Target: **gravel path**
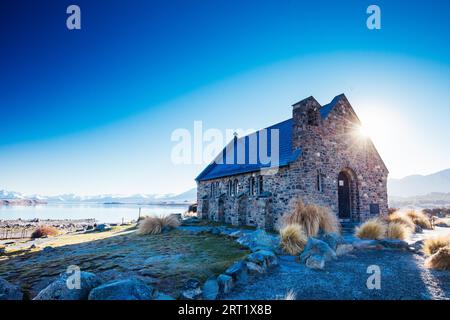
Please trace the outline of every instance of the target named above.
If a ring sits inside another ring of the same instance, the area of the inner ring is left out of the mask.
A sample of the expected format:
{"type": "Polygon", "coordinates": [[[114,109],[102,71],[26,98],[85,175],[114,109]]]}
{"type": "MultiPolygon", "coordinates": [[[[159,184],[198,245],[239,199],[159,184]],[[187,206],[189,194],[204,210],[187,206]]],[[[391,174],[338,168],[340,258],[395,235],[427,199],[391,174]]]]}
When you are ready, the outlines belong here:
{"type": "Polygon", "coordinates": [[[223,299],[282,299],[290,289],[295,292],[297,299],[343,299],[347,300],[362,299],[386,299],[390,300],[411,299],[450,299],[450,272],[429,270],[423,267],[424,258],[420,255],[410,252],[391,250],[358,250],[327,264],[324,270],[312,270],[299,263],[291,256],[280,256],[280,264],[271,272],[265,275],[256,276],[249,280],[247,284],[238,286],[223,299]],[[379,265],[381,272],[381,289],[369,290],[366,285],[367,279],[371,274],[366,273],[369,265],[379,265]]]}

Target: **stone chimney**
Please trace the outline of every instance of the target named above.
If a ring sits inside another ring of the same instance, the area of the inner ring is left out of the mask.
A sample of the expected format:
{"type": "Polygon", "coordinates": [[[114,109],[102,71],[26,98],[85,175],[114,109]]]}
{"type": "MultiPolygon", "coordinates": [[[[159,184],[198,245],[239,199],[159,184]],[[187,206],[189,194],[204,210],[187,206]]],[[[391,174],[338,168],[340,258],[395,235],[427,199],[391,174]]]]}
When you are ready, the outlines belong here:
{"type": "Polygon", "coordinates": [[[321,106],[313,96],[311,96],[292,105],[293,109],[293,143],[292,145],[294,150],[295,150],[301,147],[304,148],[306,143],[311,139],[307,139],[311,134],[314,135],[321,124],[320,110],[321,106]]]}

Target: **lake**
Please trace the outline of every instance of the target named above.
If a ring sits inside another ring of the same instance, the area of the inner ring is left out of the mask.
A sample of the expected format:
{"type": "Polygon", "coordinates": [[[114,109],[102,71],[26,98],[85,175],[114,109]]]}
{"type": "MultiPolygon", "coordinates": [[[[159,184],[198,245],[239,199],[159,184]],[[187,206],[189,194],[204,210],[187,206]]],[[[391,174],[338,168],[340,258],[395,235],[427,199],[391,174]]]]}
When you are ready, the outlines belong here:
{"type": "Polygon", "coordinates": [[[109,205],[103,204],[46,204],[48,205],[26,206],[0,206],[0,220],[16,219],[20,218],[25,220],[37,218],[42,219],[95,219],[99,222],[110,223],[118,223],[122,222],[122,217],[126,223],[132,220],[137,220],[139,213],[139,208],[141,208],[141,216],[150,215],[165,215],[175,213],[183,213],[188,210],[188,205],[153,205],[113,204],[109,205]]]}

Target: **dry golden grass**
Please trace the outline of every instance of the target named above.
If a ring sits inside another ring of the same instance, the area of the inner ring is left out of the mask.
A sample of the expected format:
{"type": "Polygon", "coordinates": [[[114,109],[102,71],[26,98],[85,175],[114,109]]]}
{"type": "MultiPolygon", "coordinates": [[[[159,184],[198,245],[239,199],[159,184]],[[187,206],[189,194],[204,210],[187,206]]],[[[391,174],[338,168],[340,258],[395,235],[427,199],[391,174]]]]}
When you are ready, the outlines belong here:
{"type": "Polygon", "coordinates": [[[405,213],[409,217],[410,217],[414,224],[419,226],[424,229],[432,229],[432,225],[430,220],[428,216],[422,212],[420,211],[411,210],[405,213]]]}
{"type": "Polygon", "coordinates": [[[142,221],[139,224],[137,233],[140,235],[149,235],[160,234],[165,227],[170,229],[178,227],[180,223],[179,219],[175,216],[171,215],[166,216],[151,216],[147,217],[142,221]]]}
{"type": "Polygon", "coordinates": [[[31,237],[32,238],[40,238],[48,236],[55,236],[59,234],[59,230],[56,228],[52,226],[43,225],[38,227],[32,232],[31,237]]]}
{"type": "Polygon", "coordinates": [[[396,211],[388,215],[387,219],[389,223],[393,222],[402,224],[411,229],[411,233],[415,231],[415,224],[411,218],[405,213],[403,212],[396,211]]]}
{"type": "Polygon", "coordinates": [[[297,255],[302,252],[307,242],[307,238],[306,234],[301,225],[297,224],[290,224],[283,227],[280,231],[280,245],[283,250],[287,253],[291,255],[297,255]]]}
{"type": "Polygon", "coordinates": [[[426,239],[424,242],[422,250],[426,255],[430,256],[436,253],[439,249],[450,245],[450,234],[448,234],[443,236],[426,239]]]}
{"type": "Polygon", "coordinates": [[[442,247],[435,253],[426,259],[425,264],[426,267],[429,268],[443,270],[450,270],[450,245],[446,245],[448,246],[442,247]]]}
{"type": "Polygon", "coordinates": [[[340,226],[338,221],[336,215],[327,208],[311,204],[305,205],[301,199],[293,199],[290,203],[290,212],[282,218],[282,227],[292,224],[300,224],[308,237],[317,235],[320,229],[326,232],[339,232],[340,226]]]}
{"type": "Polygon", "coordinates": [[[295,291],[293,291],[292,289],[288,291],[284,297],[283,300],[296,300],[296,295],[295,291]]]}
{"type": "Polygon", "coordinates": [[[391,222],[387,225],[386,234],[386,238],[393,239],[405,240],[408,239],[412,231],[409,227],[402,223],[398,222],[391,222]]]}
{"type": "Polygon", "coordinates": [[[355,234],[358,238],[376,240],[383,239],[386,233],[387,228],[386,224],[382,220],[375,218],[373,219],[368,220],[361,225],[357,227],[356,228],[355,234]]]}

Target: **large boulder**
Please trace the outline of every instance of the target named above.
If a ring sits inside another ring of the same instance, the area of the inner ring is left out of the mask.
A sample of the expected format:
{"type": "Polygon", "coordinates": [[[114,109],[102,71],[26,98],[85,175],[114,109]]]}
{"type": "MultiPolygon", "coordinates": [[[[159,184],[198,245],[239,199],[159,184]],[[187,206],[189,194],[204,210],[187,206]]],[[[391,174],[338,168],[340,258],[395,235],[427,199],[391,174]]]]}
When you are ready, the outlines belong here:
{"type": "Polygon", "coordinates": [[[352,252],[354,248],[352,244],[338,244],[335,251],[337,256],[341,256],[349,253],[352,252]]]}
{"type": "Polygon", "coordinates": [[[335,233],[324,233],[319,239],[327,243],[330,247],[332,249],[335,251],[336,251],[338,245],[340,244],[344,244],[345,242],[345,240],[339,234],[335,233]]]}
{"type": "Polygon", "coordinates": [[[109,282],[95,288],[90,292],[89,296],[89,300],[151,300],[155,297],[156,293],[154,289],[146,284],[140,280],[136,279],[126,279],[122,280],[117,280],[109,282]]]}
{"type": "Polygon", "coordinates": [[[300,261],[304,263],[312,256],[322,256],[325,262],[336,259],[337,257],[335,251],[325,242],[321,240],[310,237],[308,240],[303,252],[300,256],[300,261]]]}
{"type": "Polygon", "coordinates": [[[236,283],[241,283],[246,281],[248,273],[247,272],[247,266],[243,261],[239,261],[234,264],[228,268],[224,273],[230,276],[231,276],[236,283]]]}
{"type": "Polygon", "coordinates": [[[271,251],[275,251],[279,243],[278,236],[270,235],[263,230],[259,229],[253,232],[247,233],[237,239],[237,242],[244,246],[248,247],[251,251],[266,250],[271,251]]]}
{"type": "Polygon", "coordinates": [[[20,287],[14,285],[10,283],[2,278],[0,278],[0,300],[22,300],[23,298],[23,294],[20,288],[20,287]]]}
{"type": "Polygon", "coordinates": [[[278,264],[278,260],[276,255],[272,251],[264,250],[259,250],[255,252],[254,252],[249,255],[248,254],[247,260],[249,261],[257,264],[264,268],[270,267],[274,266],[278,264]]]}
{"type": "Polygon", "coordinates": [[[219,287],[219,292],[222,293],[229,293],[234,285],[234,281],[232,277],[228,275],[224,274],[220,274],[217,279],[219,287]]]}
{"type": "Polygon", "coordinates": [[[216,278],[210,278],[205,282],[203,286],[202,295],[204,300],[214,300],[217,298],[219,291],[219,286],[218,282],[216,278]]]}
{"type": "Polygon", "coordinates": [[[185,283],[184,288],[184,289],[181,294],[181,298],[187,300],[196,300],[201,298],[202,296],[202,290],[201,285],[199,280],[195,279],[190,279],[185,283]]]}
{"type": "Polygon", "coordinates": [[[379,241],[382,246],[386,248],[404,250],[409,250],[409,244],[406,242],[402,240],[396,239],[384,239],[379,241]]]}
{"type": "Polygon", "coordinates": [[[78,289],[75,283],[72,282],[74,274],[64,273],[61,274],[58,279],[51,283],[45,288],[38,293],[38,295],[32,300],[87,300],[90,292],[94,288],[101,284],[100,280],[95,274],[87,272],[80,272],[80,285],[78,289]]]}
{"type": "Polygon", "coordinates": [[[311,255],[306,261],[306,266],[309,268],[313,269],[317,269],[321,270],[323,269],[325,265],[325,261],[324,256],[320,255],[311,255]]]}
{"type": "Polygon", "coordinates": [[[266,272],[266,270],[264,267],[253,262],[248,261],[246,262],[248,273],[251,274],[261,274],[266,272]]]}

